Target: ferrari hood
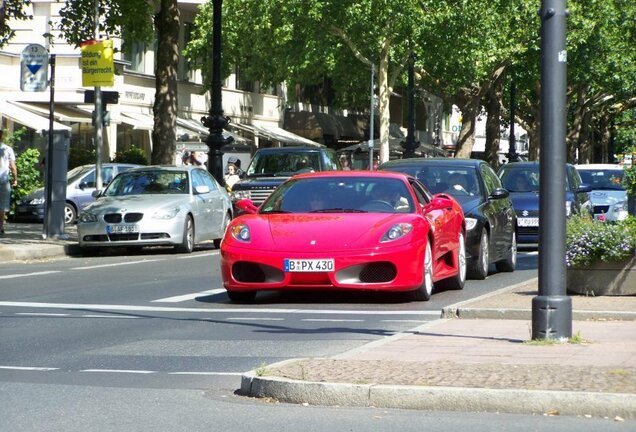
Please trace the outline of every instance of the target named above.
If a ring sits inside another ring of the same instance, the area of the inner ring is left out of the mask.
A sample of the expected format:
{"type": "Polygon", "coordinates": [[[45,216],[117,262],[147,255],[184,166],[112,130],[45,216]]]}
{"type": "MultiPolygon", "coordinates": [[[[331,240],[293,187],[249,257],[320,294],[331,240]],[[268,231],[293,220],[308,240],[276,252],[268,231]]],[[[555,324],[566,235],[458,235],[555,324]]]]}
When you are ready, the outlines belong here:
{"type": "Polygon", "coordinates": [[[324,214],[269,215],[264,217],[271,239],[273,247],[279,250],[302,251],[340,251],[360,247],[369,247],[378,244],[379,240],[393,224],[404,219],[404,215],[374,213],[357,214],[341,213],[324,214]]]}

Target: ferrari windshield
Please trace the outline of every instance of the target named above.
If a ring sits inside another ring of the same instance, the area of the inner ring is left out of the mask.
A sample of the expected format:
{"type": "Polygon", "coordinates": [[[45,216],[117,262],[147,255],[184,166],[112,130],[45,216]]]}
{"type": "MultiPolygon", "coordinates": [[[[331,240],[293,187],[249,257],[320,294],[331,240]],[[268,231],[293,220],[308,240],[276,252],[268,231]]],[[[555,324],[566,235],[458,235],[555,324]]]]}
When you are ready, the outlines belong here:
{"type": "Polygon", "coordinates": [[[406,213],[413,212],[415,207],[410,193],[406,184],[402,180],[391,178],[367,177],[327,177],[294,179],[285,183],[274,191],[261,207],[260,213],[342,213],[353,212],[406,213]]]}
{"type": "Polygon", "coordinates": [[[188,175],[186,171],[150,170],[142,171],[130,171],[119,174],[110,184],[103,194],[106,196],[117,196],[147,194],[185,194],[189,193],[188,182],[188,175]]]}

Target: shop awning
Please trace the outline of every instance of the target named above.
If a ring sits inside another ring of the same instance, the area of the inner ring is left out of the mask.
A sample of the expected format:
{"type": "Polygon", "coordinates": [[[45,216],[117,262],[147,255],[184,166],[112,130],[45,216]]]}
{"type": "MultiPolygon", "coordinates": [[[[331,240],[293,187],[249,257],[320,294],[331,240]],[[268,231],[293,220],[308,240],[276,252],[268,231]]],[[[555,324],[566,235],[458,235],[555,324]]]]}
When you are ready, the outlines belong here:
{"type": "Polygon", "coordinates": [[[133,129],[140,130],[152,130],[154,127],[154,118],[148,115],[140,113],[126,111],[122,111],[120,117],[121,122],[129,125],[133,126],[133,129]]]}
{"type": "MultiPolygon", "coordinates": [[[[0,101],[0,115],[9,119],[16,123],[23,125],[40,133],[48,132],[50,124],[49,123],[49,118],[19,106],[12,102],[8,101],[0,101]]],[[[54,121],[53,124],[53,130],[60,131],[71,131],[70,127],[54,121]]]]}
{"type": "Polygon", "coordinates": [[[360,129],[358,124],[357,119],[343,116],[317,112],[301,111],[296,112],[288,111],[285,114],[284,124],[287,130],[301,133],[305,136],[316,138],[327,136],[333,136],[336,140],[345,139],[362,139],[364,135],[364,131],[360,129]]]}
{"type": "MultiPolygon", "coordinates": [[[[177,119],[177,124],[178,128],[181,128],[195,133],[199,135],[202,139],[207,137],[209,134],[209,130],[199,121],[194,119],[190,119],[179,117],[177,119]]],[[[229,131],[225,130],[222,133],[224,138],[232,137],[234,140],[234,142],[244,144],[248,143],[249,141],[242,137],[229,131]]],[[[179,132],[178,135],[182,135],[179,132]]]]}
{"type": "Polygon", "coordinates": [[[264,139],[274,141],[278,141],[282,143],[290,145],[322,147],[324,145],[298,135],[276,126],[262,126],[234,123],[230,123],[229,127],[247,132],[264,139]]]}
{"type": "MultiPolygon", "coordinates": [[[[55,104],[54,109],[54,118],[61,122],[80,123],[92,123],[92,112],[77,107],[64,104],[55,104]]],[[[15,105],[33,112],[48,118],[49,112],[49,108],[48,103],[20,102],[11,102],[15,105]]]]}

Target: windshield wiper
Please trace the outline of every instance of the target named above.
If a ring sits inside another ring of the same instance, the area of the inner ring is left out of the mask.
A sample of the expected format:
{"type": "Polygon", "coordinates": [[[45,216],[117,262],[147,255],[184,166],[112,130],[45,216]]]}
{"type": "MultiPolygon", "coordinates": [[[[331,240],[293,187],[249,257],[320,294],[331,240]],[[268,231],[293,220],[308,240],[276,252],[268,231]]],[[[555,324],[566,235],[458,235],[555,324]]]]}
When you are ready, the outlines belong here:
{"type": "Polygon", "coordinates": [[[322,209],[310,211],[310,213],[365,213],[368,211],[363,210],[348,208],[329,208],[325,209],[322,209]]]}

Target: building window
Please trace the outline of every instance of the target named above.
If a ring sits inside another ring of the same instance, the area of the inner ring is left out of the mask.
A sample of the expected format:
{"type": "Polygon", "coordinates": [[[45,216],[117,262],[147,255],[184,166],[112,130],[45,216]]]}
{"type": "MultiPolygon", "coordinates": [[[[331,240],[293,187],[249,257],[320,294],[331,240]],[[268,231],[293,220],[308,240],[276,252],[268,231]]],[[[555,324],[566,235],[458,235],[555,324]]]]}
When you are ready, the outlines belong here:
{"type": "Polygon", "coordinates": [[[128,42],[125,48],[124,55],[124,60],[131,64],[126,68],[136,72],[145,73],[145,44],[142,42],[128,42]]]}
{"type": "Polygon", "coordinates": [[[238,66],[236,68],[236,88],[243,91],[250,92],[254,92],[254,82],[246,79],[244,74],[238,66]]]}

